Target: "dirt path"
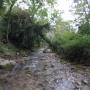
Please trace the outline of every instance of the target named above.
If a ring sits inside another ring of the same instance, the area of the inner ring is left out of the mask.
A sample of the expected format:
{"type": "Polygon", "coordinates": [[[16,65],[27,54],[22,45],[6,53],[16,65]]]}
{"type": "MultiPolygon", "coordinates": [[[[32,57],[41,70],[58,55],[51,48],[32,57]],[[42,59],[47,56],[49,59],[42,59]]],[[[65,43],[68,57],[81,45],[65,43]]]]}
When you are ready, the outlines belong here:
{"type": "MultiPolygon", "coordinates": [[[[13,75],[9,76],[4,80],[0,80],[2,81],[2,84],[0,84],[0,90],[90,90],[90,67],[81,66],[77,65],[73,65],[64,61],[60,60],[55,54],[56,53],[43,53],[43,49],[39,49],[31,54],[30,56],[26,57],[23,58],[25,62],[25,65],[24,65],[20,68],[15,70],[13,73],[13,75]]],[[[16,67],[18,68],[18,66],[16,67]]]]}

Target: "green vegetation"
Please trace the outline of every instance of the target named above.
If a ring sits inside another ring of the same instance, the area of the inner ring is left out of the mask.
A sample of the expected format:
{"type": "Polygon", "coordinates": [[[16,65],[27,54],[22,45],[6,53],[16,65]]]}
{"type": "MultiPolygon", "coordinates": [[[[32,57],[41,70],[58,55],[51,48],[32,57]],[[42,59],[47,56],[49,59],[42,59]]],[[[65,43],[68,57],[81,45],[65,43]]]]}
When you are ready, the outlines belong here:
{"type": "Polygon", "coordinates": [[[77,61],[79,63],[86,63],[84,62],[89,63],[90,63],[90,35],[83,35],[77,34],[73,32],[66,31],[62,33],[58,32],[56,32],[54,38],[53,36],[52,44],[56,45],[55,46],[54,50],[62,57],[69,60],[73,61],[77,61]]]}
{"type": "Polygon", "coordinates": [[[21,50],[15,47],[16,46],[10,43],[7,43],[5,44],[1,42],[0,43],[0,57],[5,58],[10,58],[8,59],[12,58],[16,58],[15,57],[17,54],[17,52],[21,54],[21,50]]]}
{"type": "MultiPolygon", "coordinates": [[[[2,3],[2,7],[4,7],[5,7],[5,13],[2,13],[0,19],[0,39],[1,43],[7,44],[8,43],[13,43],[16,47],[21,48],[30,49],[30,50],[35,46],[40,46],[40,43],[43,42],[42,37],[44,34],[49,28],[47,9],[48,8],[45,8],[44,2],[39,1],[35,0],[31,0],[26,2],[23,1],[19,3],[24,3],[29,7],[28,9],[24,9],[24,10],[18,6],[15,6],[15,4],[18,5],[17,0],[2,0],[1,5],[2,3]],[[6,9],[7,5],[8,7],[6,11],[6,9]],[[39,13],[40,12],[42,13],[39,13]]],[[[49,1],[44,1],[48,4],[52,3],[53,5],[54,0],[52,2],[48,0],[49,1]]],[[[1,12],[2,10],[2,9],[1,7],[1,12]]]]}
{"type": "Polygon", "coordinates": [[[61,57],[67,60],[69,60],[73,62],[75,61],[76,62],[81,63],[86,65],[90,65],[90,7],[89,3],[90,3],[88,0],[79,0],[81,1],[76,1],[74,4],[75,8],[73,9],[75,9],[74,14],[78,15],[78,18],[73,22],[77,24],[78,22],[78,29],[77,31],[72,27],[70,25],[71,22],[64,22],[63,19],[62,20],[60,16],[56,18],[59,18],[56,21],[55,27],[55,31],[53,32],[53,36],[50,38],[49,38],[52,44],[52,46],[50,45],[52,49],[58,53],[61,57]]]}
{"type": "Polygon", "coordinates": [[[79,33],[82,34],[86,34],[90,35],[90,24],[86,23],[85,24],[81,24],[79,28],[79,33]]]}
{"type": "Polygon", "coordinates": [[[45,42],[48,43],[51,48],[57,52],[60,56],[64,58],[72,61],[76,61],[80,63],[89,63],[90,65],[90,4],[89,0],[79,0],[81,1],[75,0],[76,2],[73,3],[74,7],[74,14],[77,15],[78,15],[78,17],[74,22],[70,21],[63,21],[62,16],[61,18],[61,13],[58,12],[60,11],[55,10],[54,5],[56,0],[23,0],[20,2],[17,0],[1,0],[0,3],[0,53],[6,53],[6,54],[10,52],[10,53],[14,51],[18,51],[18,49],[27,49],[31,50],[36,47],[40,47],[41,43],[45,42]],[[78,30],[74,29],[73,27],[73,23],[78,23],[78,30]],[[20,7],[20,3],[21,4],[24,3],[27,7],[27,9],[25,8],[20,7]],[[49,7],[52,12],[50,14],[49,12],[49,7]],[[45,36],[47,35],[48,37],[45,36]]]}
{"type": "Polygon", "coordinates": [[[8,64],[4,65],[0,65],[1,68],[7,71],[11,71],[14,67],[14,65],[12,64],[8,64]]]}

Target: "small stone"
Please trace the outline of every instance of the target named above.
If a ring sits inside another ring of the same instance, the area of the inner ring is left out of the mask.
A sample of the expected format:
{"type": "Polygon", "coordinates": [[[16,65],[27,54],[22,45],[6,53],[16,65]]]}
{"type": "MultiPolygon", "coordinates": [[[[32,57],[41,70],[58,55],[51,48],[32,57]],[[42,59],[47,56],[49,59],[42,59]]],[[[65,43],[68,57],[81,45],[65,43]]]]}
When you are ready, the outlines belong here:
{"type": "Polygon", "coordinates": [[[52,63],[51,68],[54,68],[54,65],[52,63]]]}
{"type": "Polygon", "coordinates": [[[41,90],[46,90],[43,86],[43,89],[41,90]]]}
{"type": "Polygon", "coordinates": [[[59,83],[59,79],[55,79],[54,82],[58,84],[59,83]]]}
{"type": "Polygon", "coordinates": [[[73,89],[78,90],[79,90],[79,87],[77,86],[73,89]]]}
{"type": "Polygon", "coordinates": [[[47,70],[48,66],[46,65],[44,65],[44,69],[42,70],[47,70]]]}
{"type": "Polygon", "coordinates": [[[44,87],[42,83],[39,83],[38,86],[44,87]]]}
{"type": "Polygon", "coordinates": [[[15,54],[19,56],[21,54],[18,52],[15,54]]]}
{"type": "Polygon", "coordinates": [[[51,49],[46,49],[42,52],[45,53],[51,53],[51,49]]]}
{"type": "Polygon", "coordinates": [[[71,70],[73,73],[75,70],[75,68],[72,67],[71,70]]]}
{"type": "Polygon", "coordinates": [[[49,87],[52,89],[50,90],[55,90],[55,88],[53,87],[49,87]]]}
{"type": "Polygon", "coordinates": [[[77,83],[76,81],[76,85],[79,85],[80,87],[81,83],[79,80],[77,83]]]}

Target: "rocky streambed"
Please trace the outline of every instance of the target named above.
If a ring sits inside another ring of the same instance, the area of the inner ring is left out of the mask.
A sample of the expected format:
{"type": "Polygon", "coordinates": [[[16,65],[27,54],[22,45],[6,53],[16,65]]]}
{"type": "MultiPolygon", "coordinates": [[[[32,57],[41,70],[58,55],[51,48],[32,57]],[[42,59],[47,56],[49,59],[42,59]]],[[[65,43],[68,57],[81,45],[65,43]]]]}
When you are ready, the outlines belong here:
{"type": "Polygon", "coordinates": [[[90,67],[82,66],[78,65],[74,65],[65,61],[60,59],[57,55],[49,50],[46,52],[42,52],[45,50],[43,49],[39,49],[34,52],[33,52],[29,55],[31,56],[23,57],[19,63],[18,62],[13,65],[15,65],[11,71],[4,71],[0,70],[0,90],[90,90],[90,67]],[[22,62],[23,60],[23,64],[22,62]]]}

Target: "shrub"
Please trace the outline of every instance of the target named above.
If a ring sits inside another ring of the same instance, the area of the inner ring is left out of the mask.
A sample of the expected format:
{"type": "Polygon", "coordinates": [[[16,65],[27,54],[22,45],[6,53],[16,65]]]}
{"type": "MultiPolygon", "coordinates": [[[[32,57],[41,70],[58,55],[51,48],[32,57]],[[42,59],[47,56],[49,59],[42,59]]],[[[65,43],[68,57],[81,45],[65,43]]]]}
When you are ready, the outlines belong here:
{"type": "Polygon", "coordinates": [[[85,24],[81,24],[79,28],[79,33],[82,34],[86,34],[90,35],[90,24],[88,23],[83,23],[85,24]]]}
{"type": "Polygon", "coordinates": [[[16,55],[17,50],[18,51],[16,47],[12,44],[11,43],[5,44],[0,42],[0,56],[4,56],[3,57],[7,56],[11,56],[16,55]]]}
{"type": "Polygon", "coordinates": [[[58,32],[56,32],[54,37],[52,43],[53,44],[56,46],[55,49],[56,52],[62,56],[64,56],[64,58],[72,61],[77,61],[81,63],[86,63],[84,62],[88,63],[89,62],[90,64],[90,35],[82,35],[71,32],[66,32],[66,31],[62,33],[58,32]]]}

